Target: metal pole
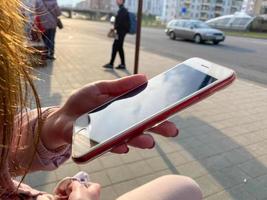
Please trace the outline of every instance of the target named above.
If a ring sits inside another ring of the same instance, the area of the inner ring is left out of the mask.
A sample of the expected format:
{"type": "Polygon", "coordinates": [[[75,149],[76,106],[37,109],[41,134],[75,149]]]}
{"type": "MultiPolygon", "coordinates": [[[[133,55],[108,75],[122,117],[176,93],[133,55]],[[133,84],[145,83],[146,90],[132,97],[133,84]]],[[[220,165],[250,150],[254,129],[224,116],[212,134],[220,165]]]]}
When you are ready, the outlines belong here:
{"type": "Polygon", "coordinates": [[[135,57],[134,70],[134,74],[137,74],[138,72],[139,56],[140,43],[141,33],[142,14],[142,12],[143,0],[139,0],[138,5],[137,22],[137,31],[136,36],[135,53],[135,57]]]}

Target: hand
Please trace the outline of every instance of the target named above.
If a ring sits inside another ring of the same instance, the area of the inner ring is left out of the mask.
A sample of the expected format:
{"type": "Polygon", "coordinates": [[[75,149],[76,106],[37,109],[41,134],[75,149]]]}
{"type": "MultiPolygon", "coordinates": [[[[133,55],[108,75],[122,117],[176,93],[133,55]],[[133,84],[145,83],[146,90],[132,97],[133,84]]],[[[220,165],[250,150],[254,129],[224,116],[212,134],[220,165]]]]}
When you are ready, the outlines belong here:
{"type": "Polygon", "coordinates": [[[95,183],[91,183],[86,186],[77,181],[72,181],[65,189],[65,190],[60,189],[56,189],[55,194],[55,200],[99,200],[100,198],[100,185],[95,183]]]}
{"type": "MultiPolygon", "coordinates": [[[[57,133],[58,138],[53,141],[59,141],[61,137],[67,143],[72,143],[72,136],[73,124],[77,118],[83,114],[124,93],[134,88],[147,82],[147,78],[143,75],[134,75],[123,78],[115,80],[109,81],[102,81],[89,84],[83,87],[77,91],[73,93],[60,110],[54,116],[54,125],[49,126],[50,128],[53,127],[57,133]]],[[[152,136],[148,134],[141,134],[130,141],[126,144],[114,148],[112,152],[121,153],[125,153],[129,151],[127,145],[129,145],[140,148],[153,148],[155,144],[154,140],[152,136]]],[[[178,135],[178,131],[176,127],[173,123],[166,121],[159,125],[149,130],[149,131],[168,137],[174,137],[178,135]]],[[[50,134],[54,132],[50,130],[50,134]]],[[[52,137],[56,137],[54,133],[52,137]]],[[[50,138],[50,145],[52,140],[50,138]]]]}

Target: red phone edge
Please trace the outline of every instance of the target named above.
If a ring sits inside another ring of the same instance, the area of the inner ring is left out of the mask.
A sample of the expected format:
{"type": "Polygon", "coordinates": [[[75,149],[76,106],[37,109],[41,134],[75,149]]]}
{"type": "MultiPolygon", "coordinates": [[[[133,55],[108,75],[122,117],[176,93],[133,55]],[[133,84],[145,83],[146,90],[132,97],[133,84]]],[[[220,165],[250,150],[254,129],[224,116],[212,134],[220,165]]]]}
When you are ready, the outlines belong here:
{"type": "Polygon", "coordinates": [[[154,118],[150,120],[144,124],[130,131],[129,132],[118,137],[113,139],[109,142],[102,145],[98,148],[96,148],[88,153],[78,158],[72,157],[73,161],[76,163],[83,163],[88,162],[99,156],[129,139],[137,135],[137,133],[140,134],[144,131],[152,127],[157,124],[157,123],[165,120],[172,115],[200,101],[205,98],[226,87],[230,85],[236,78],[236,76],[234,72],[233,75],[223,81],[218,83],[218,84],[213,86],[207,90],[189,99],[175,107],[154,118]]]}

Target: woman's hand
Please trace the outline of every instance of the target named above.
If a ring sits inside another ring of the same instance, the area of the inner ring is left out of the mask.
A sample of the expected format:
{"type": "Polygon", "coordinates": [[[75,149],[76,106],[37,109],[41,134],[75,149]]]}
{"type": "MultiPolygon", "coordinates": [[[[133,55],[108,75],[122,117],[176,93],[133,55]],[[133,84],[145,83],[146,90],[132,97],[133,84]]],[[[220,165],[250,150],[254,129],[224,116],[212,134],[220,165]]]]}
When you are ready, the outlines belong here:
{"type": "MultiPolygon", "coordinates": [[[[62,143],[72,143],[72,136],[73,124],[78,117],[87,112],[120,95],[143,84],[147,82],[147,78],[143,75],[133,75],[127,77],[115,80],[109,81],[102,81],[89,84],[83,87],[72,94],[63,106],[50,117],[53,124],[46,123],[44,128],[47,128],[46,132],[51,134],[57,132],[57,134],[53,134],[54,140],[49,139],[48,141],[51,146],[51,141],[59,142],[61,140],[62,143]]],[[[120,153],[125,153],[129,151],[127,145],[129,145],[140,148],[153,148],[155,144],[154,140],[152,136],[148,134],[142,134],[130,140],[127,144],[123,144],[113,149],[113,152],[120,153]]],[[[150,131],[161,135],[167,137],[174,137],[178,135],[178,131],[176,127],[173,123],[167,121],[149,130],[150,131]]]]}
{"type": "Polygon", "coordinates": [[[99,200],[100,198],[100,185],[96,183],[91,183],[86,185],[82,184],[78,181],[72,181],[64,190],[56,189],[55,194],[55,200],[99,200]]]}

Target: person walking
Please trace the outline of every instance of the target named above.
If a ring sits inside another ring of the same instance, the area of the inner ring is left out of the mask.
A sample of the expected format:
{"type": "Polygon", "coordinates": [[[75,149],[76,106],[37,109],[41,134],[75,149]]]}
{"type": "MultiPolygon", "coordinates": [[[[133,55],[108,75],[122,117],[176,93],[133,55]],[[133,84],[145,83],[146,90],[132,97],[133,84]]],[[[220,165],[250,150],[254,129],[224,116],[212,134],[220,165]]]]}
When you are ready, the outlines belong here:
{"type": "Polygon", "coordinates": [[[124,40],[126,35],[129,31],[130,27],[130,22],[128,10],[124,7],[125,0],[116,0],[116,2],[119,7],[119,9],[116,18],[114,28],[115,33],[116,31],[116,35],[113,43],[111,59],[109,63],[103,66],[105,68],[113,69],[113,67],[117,52],[119,52],[120,57],[121,61],[121,64],[116,67],[116,69],[126,69],[125,61],[125,57],[123,47],[124,40]]]}
{"type": "Polygon", "coordinates": [[[39,18],[40,19],[40,23],[44,29],[42,36],[46,49],[46,58],[54,60],[55,58],[54,54],[55,52],[55,42],[56,30],[58,22],[58,18],[61,14],[61,12],[57,2],[57,0],[36,0],[36,3],[35,8],[36,14],[39,18]]]}

